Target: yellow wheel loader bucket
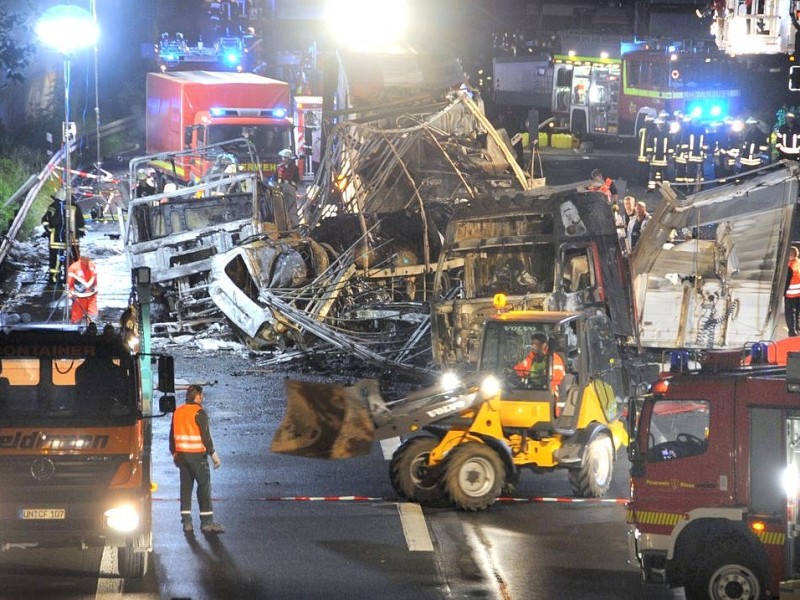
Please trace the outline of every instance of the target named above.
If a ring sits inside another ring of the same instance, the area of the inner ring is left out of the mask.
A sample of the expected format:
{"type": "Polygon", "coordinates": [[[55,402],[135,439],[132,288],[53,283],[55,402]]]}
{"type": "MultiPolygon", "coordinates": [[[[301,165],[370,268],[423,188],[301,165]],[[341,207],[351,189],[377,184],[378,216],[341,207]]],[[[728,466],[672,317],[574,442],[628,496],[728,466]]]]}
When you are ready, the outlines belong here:
{"type": "Polygon", "coordinates": [[[339,459],[369,454],[375,435],[375,428],[364,398],[365,386],[361,385],[347,387],[321,383],[286,380],[287,407],[286,412],[273,438],[271,448],[272,452],[315,458],[339,459]]]}

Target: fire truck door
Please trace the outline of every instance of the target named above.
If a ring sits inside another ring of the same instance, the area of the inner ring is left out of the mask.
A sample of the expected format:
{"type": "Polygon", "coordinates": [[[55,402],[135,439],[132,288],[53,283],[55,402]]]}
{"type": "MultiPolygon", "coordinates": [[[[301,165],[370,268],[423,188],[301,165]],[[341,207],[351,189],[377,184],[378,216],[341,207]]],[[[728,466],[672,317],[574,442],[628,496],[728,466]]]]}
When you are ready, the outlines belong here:
{"type": "Polygon", "coordinates": [[[800,516],[798,508],[800,492],[800,415],[789,416],[785,421],[785,449],[786,465],[783,477],[786,499],[787,529],[787,575],[794,579],[800,571],[800,516]]]}

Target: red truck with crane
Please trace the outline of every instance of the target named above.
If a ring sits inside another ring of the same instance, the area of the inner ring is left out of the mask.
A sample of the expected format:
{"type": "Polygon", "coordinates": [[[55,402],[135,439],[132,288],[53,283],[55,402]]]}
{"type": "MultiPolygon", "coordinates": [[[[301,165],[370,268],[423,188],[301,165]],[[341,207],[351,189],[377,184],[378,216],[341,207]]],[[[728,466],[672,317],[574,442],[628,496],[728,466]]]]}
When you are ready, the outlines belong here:
{"type": "Polygon", "coordinates": [[[712,599],[717,600],[777,597],[782,582],[800,577],[800,546],[798,540],[800,457],[800,338],[788,338],[774,342],[753,342],[737,350],[710,350],[698,361],[692,361],[688,351],[673,351],[671,372],[656,381],[644,396],[629,401],[629,431],[633,432],[629,453],[631,464],[631,495],[627,508],[631,557],[639,566],[645,582],[684,586],[687,599],[712,599]]]}
{"type": "Polygon", "coordinates": [[[255,147],[255,156],[235,156],[238,172],[261,172],[267,177],[276,170],[279,160],[278,153],[285,148],[293,148],[292,133],[292,98],[289,83],[253,74],[218,71],[178,71],[163,73],[148,73],[146,85],[146,149],[148,154],[183,153],[171,160],[155,158],[153,165],[178,181],[193,184],[201,180],[216,163],[208,157],[199,158],[199,153],[207,146],[230,140],[245,138],[255,147]],[[192,154],[187,150],[198,150],[198,157],[192,154]]]}

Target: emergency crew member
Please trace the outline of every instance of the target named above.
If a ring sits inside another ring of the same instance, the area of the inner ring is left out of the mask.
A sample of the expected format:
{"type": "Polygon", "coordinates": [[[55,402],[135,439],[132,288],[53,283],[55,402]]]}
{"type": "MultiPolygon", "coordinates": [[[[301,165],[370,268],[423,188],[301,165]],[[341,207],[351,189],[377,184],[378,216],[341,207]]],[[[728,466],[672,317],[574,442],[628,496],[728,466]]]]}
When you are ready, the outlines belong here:
{"type": "Polygon", "coordinates": [[[599,169],[594,169],[591,173],[591,181],[587,188],[590,191],[597,191],[605,195],[606,199],[609,204],[616,204],[619,198],[617,189],[612,179],[604,176],[603,172],[599,169]]]}
{"type": "Polygon", "coordinates": [[[739,164],[739,171],[743,172],[760,167],[763,163],[763,155],[768,151],[768,141],[766,136],[758,126],[758,120],[753,117],[749,117],[745,123],[747,127],[740,147],[739,164]]]}
{"type": "Polygon", "coordinates": [[[66,237],[68,224],[70,233],[70,262],[76,262],[80,254],[79,239],[85,235],[85,223],[82,211],[74,201],[70,203],[69,220],[67,218],[66,191],[61,187],[52,197],[53,201],[47,209],[41,221],[49,241],[49,280],[53,283],[64,282],[66,275],[65,271],[67,244],[66,237]]]}
{"type": "Polygon", "coordinates": [[[644,118],[643,124],[639,129],[637,133],[638,146],[637,161],[639,167],[638,176],[638,181],[640,185],[646,185],[648,178],[649,167],[648,162],[647,145],[647,141],[651,133],[655,130],[654,117],[648,114],[644,118]]]}
{"type": "Polygon", "coordinates": [[[797,336],[800,331],[800,260],[797,258],[800,253],[797,247],[793,246],[790,248],[784,299],[785,317],[788,330],[788,335],[792,337],[797,336]]]}
{"type": "Polygon", "coordinates": [[[725,178],[730,176],[734,173],[737,164],[743,137],[743,131],[744,125],[741,121],[726,117],[723,121],[723,130],[720,134],[719,139],[719,172],[715,177],[722,179],[721,183],[725,183],[725,178]]]}
{"type": "Polygon", "coordinates": [[[169,439],[169,447],[176,465],[180,471],[180,514],[184,533],[192,533],[191,501],[193,489],[196,481],[201,527],[203,533],[217,534],[225,532],[224,526],[213,521],[210,472],[207,456],[211,457],[215,469],[220,468],[221,462],[214,448],[210,430],[208,417],[202,407],[204,397],[201,385],[192,384],[187,389],[185,403],[176,409],[172,421],[169,439]]]}
{"type": "Polygon", "coordinates": [[[778,128],[778,137],[776,147],[780,158],[792,160],[800,160],[800,129],[796,123],[795,114],[792,112],[787,112],[785,116],[785,122],[778,128]]]}
{"type": "MultiPolygon", "coordinates": [[[[549,353],[549,344],[546,336],[542,333],[534,333],[531,339],[531,350],[524,358],[513,367],[514,372],[522,379],[526,379],[536,386],[545,386],[547,374],[547,357],[549,353]]],[[[558,395],[558,388],[565,375],[565,366],[563,360],[559,354],[555,353],[552,356],[552,378],[550,383],[553,394],[558,395]]]]}
{"type": "Polygon", "coordinates": [[[276,179],[278,183],[287,183],[295,187],[297,187],[299,183],[299,171],[296,165],[294,155],[290,149],[284,149],[279,152],[282,162],[278,165],[276,173],[276,179]]]}
{"type": "Polygon", "coordinates": [[[672,137],[667,128],[665,119],[659,118],[654,121],[656,128],[651,135],[647,143],[647,150],[649,166],[649,178],[647,186],[647,192],[653,192],[656,187],[656,182],[669,181],[669,171],[674,153],[674,149],[672,137]]]}
{"type": "Polygon", "coordinates": [[[72,302],[70,316],[71,324],[88,324],[96,321],[98,317],[98,308],[97,299],[98,287],[96,265],[87,255],[83,255],[77,261],[70,264],[67,275],[67,293],[72,302]]]}
{"type": "Polygon", "coordinates": [[[136,198],[139,198],[156,194],[157,192],[157,188],[155,178],[142,168],[137,171],[137,185],[135,190],[136,198]]]}
{"type": "Polygon", "coordinates": [[[680,135],[680,147],[681,163],[676,153],[676,181],[687,183],[699,182],[703,180],[703,167],[708,150],[706,131],[697,118],[685,119],[680,135]]]}

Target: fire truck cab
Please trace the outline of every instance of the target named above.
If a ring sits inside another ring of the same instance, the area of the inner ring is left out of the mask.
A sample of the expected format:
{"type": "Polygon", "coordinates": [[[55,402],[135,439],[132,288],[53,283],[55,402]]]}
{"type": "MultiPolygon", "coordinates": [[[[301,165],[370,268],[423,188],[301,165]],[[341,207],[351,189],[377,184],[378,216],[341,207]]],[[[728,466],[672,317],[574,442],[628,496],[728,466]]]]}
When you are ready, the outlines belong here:
{"type": "Polygon", "coordinates": [[[640,567],[644,582],[683,586],[688,600],[778,597],[780,582],[800,576],[800,537],[798,533],[798,500],[800,477],[800,357],[798,337],[779,341],[746,344],[742,350],[708,351],[695,370],[686,350],[673,353],[672,371],[652,385],[649,392],[629,405],[629,427],[635,434],[628,453],[631,461],[631,494],[627,509],[631,558],[640,567]]]}
{"type": "Polygon", "coordinates": [[[661,47],[624,44],[616,59],[611,52],[603,52],[598,56],[579,56],[572,52],[553,56],[552,114],[558,122],[576,135],[635,137],[643,126],[646,115],[655,116],[663,109],[673,114],[676,110],[707,123],[738,113],[740,90],[730,84],[731,59],[715,50],[691,48],[677,43],[661,47]]]}

